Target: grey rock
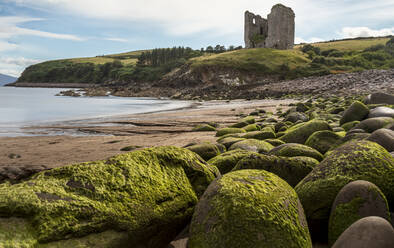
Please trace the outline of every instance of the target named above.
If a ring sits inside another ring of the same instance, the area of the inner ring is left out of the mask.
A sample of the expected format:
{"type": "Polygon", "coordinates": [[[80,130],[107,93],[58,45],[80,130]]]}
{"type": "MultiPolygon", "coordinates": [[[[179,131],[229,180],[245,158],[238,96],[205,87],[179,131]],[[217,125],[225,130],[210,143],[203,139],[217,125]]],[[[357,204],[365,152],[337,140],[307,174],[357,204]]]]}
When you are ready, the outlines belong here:
{"type": "Polygon", "coordinates": [[[377,117],[375,118],[370,118],[362,121],[355,126],[352,130],[357,129],[362,129],[366,131],[367,132],[371,133],[377,130],[385,127],[394,123],[394,119],[390,117],[377,117]]]}
{"type": "Polygon", "coordinates": [[[367,139],[368,140],[375,142],[379,144],[384,147],[387,151],[392,152],[394,151],[394,131],[389,129],[386,129],[382,128],[384,129],[379,129],[373,132],[367,139]]]}
{"type": "Polygon", "coordinates": [[[381,117],[390,117],[394,118],[394,109],[387,107],[379,107],[372,109],[369,113],[368,118],[381,117]]]}
{"type": "Polygon", "coordinates": [[[305,122],[309,120],[308,116],[306,114],[299,112],[294,112],[289,114],[288,114],[284,120],[285,122],[288,121],[295,123],[298,121],[300,121],[305,122]]]}
{"type": "Polygon", "coordinates": [[[393,247],[394,241],[394,229],[390,223],[383,218],[374,216],[370,216],[359,220],[351,225],[346,231],[341,234],[341,235],[331,248],[386,248],[393,247]]]}
{"type": "Polygon", "coordinates": [[[394,95],[386,94],[387,93],[377,92],[379,93],[375,93],[368,95],[364,101],[365,103],[370,104],[394,104],[394,95]]]}
{"type": "Polygon", "coordinates": [[[370,216],[378,216],[390,221],[390,214],[385,196],[376,185],[370,182],[362,180],[358,180],[349,183],[342,188],[337,195],[331,209],[329,224],[329,230],[328,235],[330,244],[333,244],[341,234],[343,232],[351,225],[359,219],[370,216]]]}

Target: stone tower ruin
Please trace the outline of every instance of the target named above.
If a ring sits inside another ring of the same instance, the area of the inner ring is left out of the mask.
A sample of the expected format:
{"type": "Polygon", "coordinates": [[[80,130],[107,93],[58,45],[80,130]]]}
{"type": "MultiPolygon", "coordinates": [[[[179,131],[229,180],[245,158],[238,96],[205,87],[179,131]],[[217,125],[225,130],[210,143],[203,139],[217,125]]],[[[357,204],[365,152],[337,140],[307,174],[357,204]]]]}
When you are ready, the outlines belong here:
{"type": "Polygon", "coordinates": [[[292,49],[294,45],[295,27],[295,15],[292,9],[281,4],[277,4],[272,7],[271,11],[266,20],[259,15],[255,15],[247,10],[245,13],[245,31],[244,35],[245,43],[245,48],[265,48],[288,49],[292,49]]]}

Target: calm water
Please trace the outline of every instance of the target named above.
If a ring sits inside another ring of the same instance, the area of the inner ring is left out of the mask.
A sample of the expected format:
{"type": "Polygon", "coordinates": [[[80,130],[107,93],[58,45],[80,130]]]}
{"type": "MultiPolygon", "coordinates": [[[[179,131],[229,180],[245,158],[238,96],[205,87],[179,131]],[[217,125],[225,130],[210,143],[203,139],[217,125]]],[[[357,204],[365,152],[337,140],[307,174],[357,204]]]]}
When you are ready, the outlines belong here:
{"type": "Polygon", "coordinates": [[[26,88],[0,87],[0,136],[11,136],[26,135],[20,128],[26,126],[52,124],[59,121],[65,121],[94,118],[118,115],[141,113],[168,110],[189,106],[191,104],[185,101],[163,100],[146,98],[116,97],[111,96],[107,97],[76,97],[54,96],[63,89],[43,88],[26,88]]]}

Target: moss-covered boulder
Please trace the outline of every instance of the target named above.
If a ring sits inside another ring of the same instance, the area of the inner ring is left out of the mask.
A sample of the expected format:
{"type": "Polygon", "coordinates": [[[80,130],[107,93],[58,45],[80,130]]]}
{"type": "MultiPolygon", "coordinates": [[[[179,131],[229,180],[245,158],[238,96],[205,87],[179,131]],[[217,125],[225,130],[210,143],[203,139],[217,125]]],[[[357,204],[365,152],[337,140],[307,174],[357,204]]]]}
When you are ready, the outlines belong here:
{"type": "Polygon", "coordinates": [[[275,147],[280,145],[285,144],[284,142],[278,139],[265,139],[264,141],[268,143],[269,143],[275,147]]]}
{"type": "Polygon", "coordinates": [[[208,188],[199,202],[194,213],[190,228],[189,248],[204,248],[253,247],[257,248],[264,247],[288,247],[307,248],[312,246],[302,207],[294,190],[284,181],[273,174],[263,170],[241,170],[226,174],[221,178],[213,182],[208,188]]]}
{"type": "Polygon", "coordinates": [[[310,157],[314,158],[319,161],[323,160],[323,156],[320,152],[315,149],[305,145],[294,143],[287,143],[276,147],[271,150],[268,154],[272,155],[290,157],[303,156],[310,157]]]}
{"type": "Polygon", "coordinates": [[[331,147],[335,147],[341,144],[341,139],[344,137],[332,131],[326,130],[324,131],[318,131],[314,133],[309,137],[305,143],[305,145],[313,148],[319,151],[320,153],[325,154],[331,147]]]}
{"type": "Polygon", "coordinates": [[[350,226],[359,219],[370,216],[378,216],[390,221],[390,214],[386,198],[379,188],[372,183],[362,180],[358,180],[348,184],[342,188],[336,197],[332,207],[329,222],[328,240],[330,245],[334,244],[338,237],[350,226]]]}
{"type": "Polygon", "coordinates": [[[259,126],[256,124],[250,124],[242,128],[247,132],[251,132],[260,130],[259,126]]]}
{"type": "Polygon", "coordinates": [[[275,133],[271,131],[252,131],[254,132],[249,132],[241,136],[244,138],[251,139],[265,140],[266,139],[275,139],[276,137],[275,133]]]}
{"type": "Polygon", "coordinates": [[[370,118],[362,121],[355,126],[354,129],[362,129],[366,131],[367,132],[371,133],[377,130],[394,123],[394,119],[390,117],[377,117],[375,118],[370,118]]]}
{"type": "Polygon", "coordinates": [[[307,105],[307,104],[300,102],[296,104],[296,111],[301,112],[305,112],[309,110],[310,109],[307,105]]]}
{"type": "Polygon", "coordinates": [[[242,128],[248,125],[249,125],[249,123],[244,121],[240,121],[242,122],[238,122],[230,126],[232,128],[242,128]]]}
{"type": "Polygon", "coordinates": [[[196,153],[202,157],[203,159],[207,161],[212,158],[220,154],[221,152],[218,146],[214,144],[210,143],[206,142],[208,143],[202,143],[186,147],[187,149],[196,153]]]}
{"type": "Polygon", "coordinates": [[[248,124],[252,124],[256,122],[254,117],[252,116],[248,116],[244,118],[240,121],[247,122],[248,124]]]}
{"type": "Polygon", "coordinates": [[[271,144],[261,140],[251,139],[245,139],[247,140],[240,141],[230,146],[229,150],[233,150],[238,149],[244,150],[261,153],[266,153],[275,147],[271,145],[271,144]]]}
{"type": "Polygon", "coordinates": [[[342,118],[340,120],[340,125],[342,125],[345,123],[353,121],[360,121],[364,119],[368,116],[369,112],[369,111],[368,107],[363,104],[363,103],[359,101],[355,101],[347,108],[343,114],[342,118]]]}
{"type": "Polygon", "coordinates": [[[350,121],[352,122],[348,122],[341,125],[342,128],[346,131],[348,131],[354,127],[359,123],[361,122],[359,121],[350,121]]]}
{"type": "Polygon", "coordinates": [[[325,130],[332,130],[328,123],[326,121],[318,120],[313,120],[308,122],[295,125],[288,130],[287,130],[286,134],[278,138],[286,143],[295,143],[304,144],[305,142],[309,137],[309,136],[315,132],[325,130]]]}
{"type": "Polygon", "coordinates": [[[223,174],[227,173],[232,170],[241,159],[255,153],[253,152],[248,151],[239,149],[235,149],[237,150],[228,151],[217,156],[209,160],[208,163],[209,164],[213,166],[217,167],[221,174],[223,174]]]}
{"type": "Polygon", "coordinates": [[[310,157],[281,157],[272,155],[256,154],[252,154],[241,159],[233,169],[233,171],[247,169],[256,169],[265,170],[271,172],[275,174],[281,178],[294,187],[299,182],[308,174],[310,173],[315,166],[320,163],[315,159],[310,157]]]}
{"type": "Polygon", "coordinates": [[[244,129],[240,128],[223,128],[219,130],[218,130],[216,134],[217,138],[218,137],[228,134],[243,133],[247,132],[244,129]]]}
{"type": "Polygon", "coordinates": [[[245,138],[233,137],[225,137],[227,138],[219,139],[217,141],[218,143],[224,145],[228,150],[234,143],[238,143],[237,142],[245,140],[245,138]]]}
{"type": "Polygon", "coordinates": [[[287,121],[293,122],[291,123],[297,123],[295,122],[300,121],[305,122],[309,120],[309,118],[306,114],[298,112],[294,112],[289,114],[285,117],[284,121],[286,122],[287,121]]]}
{"type": "Polygon", "coordinates": [[[116,156],[106,160],[72,165],[41,172],[22,182],[16,184],[4,183],[0,185],[0,225],[0,247],[125,247],[126,242],[129,246],[159,247],[167,244],[184,226],[189,220],[199,197],[214,178],[215,169],[202,161],[198,155],[186,149],[171,147],[160,147],[137,151],[116,156]],[[12,226],[12,232],[4,233],[3,226],[12,226]],[[10,240],[14,243],[8,246],[10,240]]]}
{"type": "Polygon", "coordinates": [[[382,147],[376,143],[362,140],[363,141],[350,141],[330,152],[328,156],[305,177],[295,188],[304,207],[306,215],[310,224],[313,235],[320,233],[327,233],[328,220],[331,207],[340,189],[348,183],[357,180],[365,180],[373,183],[379,187],[386,196],[390,206],[394,207],[394,158],[382,147]]]}
{"type": "Polygon", "coordinates": [[[212,126],[207,124],[202,124],[204,125],[198,125],[191,130],[195,132],[211,131],[216,131],[216,128],[212,126]]]}

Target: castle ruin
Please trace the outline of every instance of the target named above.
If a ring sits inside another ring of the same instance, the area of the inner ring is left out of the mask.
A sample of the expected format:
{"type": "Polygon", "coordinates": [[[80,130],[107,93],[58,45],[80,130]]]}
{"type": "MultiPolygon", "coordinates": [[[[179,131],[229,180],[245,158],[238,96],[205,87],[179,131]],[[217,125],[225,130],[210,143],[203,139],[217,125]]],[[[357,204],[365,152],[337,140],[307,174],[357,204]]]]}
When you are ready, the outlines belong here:
{"type": "Polygon", "coordinates": [[[247,10],[245,13],[245,31],[244,35],[245,43],[245,48],[263,48],[288,49],[292,49],[294,45],[295,27],[295,15],[292,9],[281,4],[277,4],[272,7],[271,11],[266,20],[259,15],[255,15],[247,10]]]}

